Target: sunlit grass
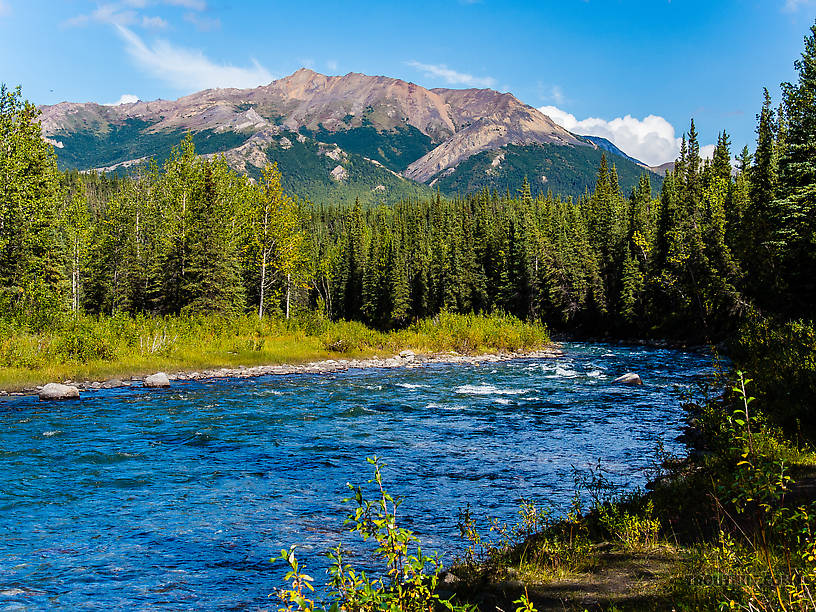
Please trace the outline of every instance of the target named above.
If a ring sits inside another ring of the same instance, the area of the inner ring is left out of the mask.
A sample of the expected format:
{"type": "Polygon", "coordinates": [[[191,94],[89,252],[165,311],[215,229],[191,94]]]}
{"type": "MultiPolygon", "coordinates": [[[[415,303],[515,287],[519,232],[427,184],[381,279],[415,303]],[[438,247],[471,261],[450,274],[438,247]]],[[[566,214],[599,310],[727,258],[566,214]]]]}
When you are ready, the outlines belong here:
{"type": "Polygon", "coordinates": [[[502,315],[480,316],[443,313],[437,317],[419,322],[403,330],[381,332],[356,322],[331,322],[312,314],[288,320],[272,318],[261,320],[251,316],[233,317],[118,317],[68,319],[46,331],[36,333],[6,321],[0,324],[0,388],[10,391],[31,387],[54,381],[89,381],[142,375],[158,371],[174,372],[261,365],[293,364],[330,359],[346,359],[390,356],[408,348],[420,354],[453,351],[466,354],[495,351],[530,350],[547,346],[550,342],[545,327],[502,315]]]}

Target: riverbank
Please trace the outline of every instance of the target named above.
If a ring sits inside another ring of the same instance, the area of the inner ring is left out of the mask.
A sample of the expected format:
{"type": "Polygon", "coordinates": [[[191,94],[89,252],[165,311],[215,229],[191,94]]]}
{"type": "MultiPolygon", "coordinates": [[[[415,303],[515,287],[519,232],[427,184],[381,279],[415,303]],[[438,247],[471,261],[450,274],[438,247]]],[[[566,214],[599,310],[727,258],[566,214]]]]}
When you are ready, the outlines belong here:
{"type": "Polygon", "coordinates": [[[607,487],[601,468],[576,481],[575,502],[565,517],[550,522],[548,510],[523,504],[518,525],[502,528],[503,539],[479,533],[474,525],[466,534],[472,556],[456,563],[442,578],[445,592],[482,610],[508,610],[524,596],[538,612],[561,610],[615,610],[619,611],[724,609],[741,610],[813,610],[816,593],[816,523],[813,512],[816,502],[816,453],[811,443],[794,442],[766,420],[748,394],[753,382],[737,374],[736,385],[715,400],[685,404],[688,425],[682,437],[689,453],[683,457],[666,455],[654,468],[646,490],[622,495],[607,487]]]}
{"type": "Polygon", "coordinates": [[[59,322],[42,331],[35,331],[6,322],[0,328],[0,391],[7,393],[35,393],[39,387],[50,382],[70,381],[88,389],[111,379],[133,382],[158,371],[166,372],[174,379],[238,377],[339,370],[355,367],[389,367],[406,364],[407,360],[390,357],[404,352],[418,356],[415,363],[493,358],[489,355],[521,355],[554,347],[544,326],[503,315],[478,316],[443,313],[436,317],[420,321],[400,330],[378,331],[355,322],[330,321],[314,316],[289,319],[243,317],[133,317],[73,318],[59,322]]]}
{"type": "MultiPolygon", "coordinates": [[[[563,355],[562,351],[554,345],[545,350],[502,352],[465,355],[455,352],[434,353],[417,355],[414,351],[406,349],[399,354],[391,357],[378,357],[351,359],[330,359],[298,364],[274,364],[228,368],[207,369],[200,371],[181,371],[166,373],[170,382],[202,381],[207,380],[252,378],[270,375],[325,374],[341,372],[353,369],[370,369],[417,368],[443,364],[479,366],[486,363],[495,363],[520,359],[554,359],[563,355]]],[[[81,391],[91,391],[130,386],[142,386],[145,377],[140,375],[133,375],[122,378],[91,381],[76,381],[69,379],[62,382],[75,386],[81,391]]],[[[24,396],[36,394],[42,389],[42,385],[12,392],[0,391],[0,395],[24,396]]]]}

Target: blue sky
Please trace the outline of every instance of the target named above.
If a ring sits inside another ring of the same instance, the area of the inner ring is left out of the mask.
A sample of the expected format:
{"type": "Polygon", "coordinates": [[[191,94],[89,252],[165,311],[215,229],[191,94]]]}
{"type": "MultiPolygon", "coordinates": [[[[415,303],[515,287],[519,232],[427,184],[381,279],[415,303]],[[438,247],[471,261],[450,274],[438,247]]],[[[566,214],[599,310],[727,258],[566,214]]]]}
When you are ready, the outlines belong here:
{"type": "Polygon", "coordinates": [[[210,86],[254,86],[288,74],[304,65],[329,75],[356,72],[394,76],[428,87],[488,87],[511,92],[528,104],[542,108],[570,130],[607,136],[627,152],[652,164],[670,160],[676,151],[677,140],[693,116],[704,144],[714,142],[721,128],[731,133],[735,151],[745,144],[753,146],[755,118],[766,85],[777,100],[779,82],[794,79],[793,62],[801,51],[803,37],[816,17],[816,0],[541,0],[534,2],[487,0],[442,0],[411,2],[358,2],[227,0],[0,0],[0,82],[22,86],[25,97],[40,105],[67,100],[114,103],[126,95],[143,99],[174,98],[210,86]]]}

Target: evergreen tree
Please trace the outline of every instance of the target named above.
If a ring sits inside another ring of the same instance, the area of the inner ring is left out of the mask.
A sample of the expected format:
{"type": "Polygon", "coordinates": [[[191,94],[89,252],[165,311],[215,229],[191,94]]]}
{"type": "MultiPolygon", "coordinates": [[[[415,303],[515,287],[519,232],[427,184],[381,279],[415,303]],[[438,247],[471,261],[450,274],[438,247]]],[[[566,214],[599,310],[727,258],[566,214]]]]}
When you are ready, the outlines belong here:
{"type": "Polygon", "coordinates": [[[187,256],[186,268],[183,278],[181,290],[188,300],[182,310],[189,312],[212,312],[234,314],[242,311],[245,303],[236,238],[231,225],[232,211],[225,205],[222,181],[229,172],[226,168],[208,161],[202,161],[201,189],[190,202],[188,213],[189,224],[185,249],[187,256]],[[217,178],[216,171],[222,176],[217,178]]]}
{"type": "Polygon", "coordinates": [[[778,198],[774,204],[774,212],[778,220],[778,228],[775,234],[775,246],[782,263],[782,273],[791,303],[788,307],[791,312],[811,315],[816,301],[816,187],[816,23],[805,40],[803,55],[795,64],[798,74],[798,82],[783,84],[783,93],[787,126],[780,160],[778,198]]]}
{"type": "Polygon", "coordinates": [[[58,205],[62,198],[55,156],[52,147],[41,139],[41,127],[36,120],[39,113],[31,103],[23,100],[20,89],[10,90],[0,84],[0,312],[19,315],[36,324],[45,323],[52,313],[56,313],[64,307],[63,292],[66,283],[56,234],[58,205]]]}

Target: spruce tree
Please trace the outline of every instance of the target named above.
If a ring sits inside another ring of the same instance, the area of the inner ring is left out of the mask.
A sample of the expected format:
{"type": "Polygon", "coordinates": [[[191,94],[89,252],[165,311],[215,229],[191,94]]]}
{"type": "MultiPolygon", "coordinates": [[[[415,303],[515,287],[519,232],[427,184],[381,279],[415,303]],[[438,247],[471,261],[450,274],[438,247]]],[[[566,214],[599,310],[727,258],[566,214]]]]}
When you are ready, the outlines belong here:
{"type": "Polygon", "coordinates": [[[803,53],[795,65],[798,72],[798,82],[783,84],[783,93],[787,123],[784,146],[779,162],[778,198],[774,204],[774,212],[778,219],[778,228],[775,234],[775,248],[782,262],[782,274],[786,284],[790,301],[789,309],[792,313],[812,315],[816,296],[816,192],[816,23],[805,40],[803,53]]]}
{"type": "Polygon", "coordinates": [[[37,325],[46,324],[51,315],[65,308],[64,292],[66,285],[61,249],[56,238],[57,210],[62,197],[55,155],[51,146],[42,140],[40,124],[36,121],[39,111],[29,102],[23,100],[20,89],[10,90],[0,84],[0,312],[18,315],[37,325]]]}

